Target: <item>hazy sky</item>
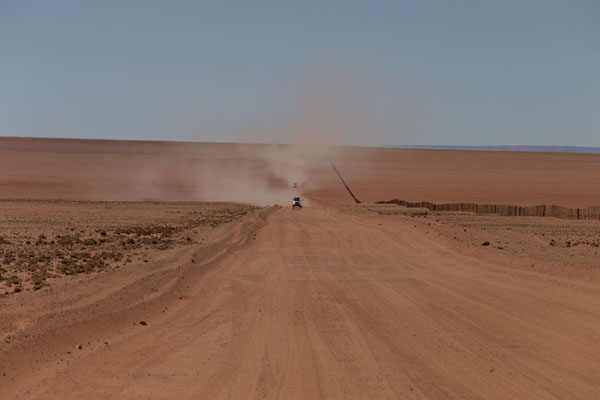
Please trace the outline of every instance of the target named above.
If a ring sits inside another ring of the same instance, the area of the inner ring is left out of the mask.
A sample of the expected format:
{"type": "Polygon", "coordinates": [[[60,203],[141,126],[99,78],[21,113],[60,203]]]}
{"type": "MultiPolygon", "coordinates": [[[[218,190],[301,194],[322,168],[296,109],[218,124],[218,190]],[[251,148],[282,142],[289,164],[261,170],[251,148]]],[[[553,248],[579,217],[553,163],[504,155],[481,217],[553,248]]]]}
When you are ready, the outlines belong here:
{"type": "Polygon", "coordinates": [[[465,145],[528,144],[600,146],[600,0],[524,1],[305,1],[84,1],[0,1],[0,136],[26,136],[171,140],[250,141],[284,141],[289,131],[320,130],[353,131],[335,140],[365,144],[448,144],[465,145]]]}

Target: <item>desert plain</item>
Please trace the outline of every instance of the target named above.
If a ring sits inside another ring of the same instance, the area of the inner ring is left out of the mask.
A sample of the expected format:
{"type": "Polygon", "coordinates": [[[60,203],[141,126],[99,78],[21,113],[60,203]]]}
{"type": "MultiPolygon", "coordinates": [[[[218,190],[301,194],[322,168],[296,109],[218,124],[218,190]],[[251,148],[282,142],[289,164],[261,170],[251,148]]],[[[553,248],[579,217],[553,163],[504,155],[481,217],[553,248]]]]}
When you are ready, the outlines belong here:
{"type": "Polygon", "coordinates": [[[600,205],[600,154],[585,154],[232,144],[0,138],[0,398],[89,399],[245,398],[432,399],[591,399],[600,397],[600,219],[521,216],[412,208],[376,202],[400,199],[413,202],[542,205],[581,210],[600,205]],[[361,203],[354,202],[332,167],[332,162],[361,203]],[[305,198],[303,209],[291,209],[292,196],[305,198]]]}

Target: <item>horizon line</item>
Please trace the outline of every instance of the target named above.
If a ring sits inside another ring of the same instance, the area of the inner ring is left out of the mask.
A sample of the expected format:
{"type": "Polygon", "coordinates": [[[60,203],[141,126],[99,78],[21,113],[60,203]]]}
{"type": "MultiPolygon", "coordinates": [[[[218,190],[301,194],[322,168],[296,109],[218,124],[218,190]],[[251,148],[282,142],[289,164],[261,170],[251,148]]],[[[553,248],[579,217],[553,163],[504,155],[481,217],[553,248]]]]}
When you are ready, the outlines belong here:
{"type": "MultiPolygon", "coordinates": [[[[313,145],[329,145],[333,147],[354,147],[400,149],[446,150],[485,151],[545,152],[584,153],[600,153],[600,146],[562,145],[517,145],[511,144],[497,145],[435,145],[419,144],[415,145],[393,144],[376,144],[372,145],[364,144],[320,144],[316,143],[313,145]]],[[[199,144],[203,143],[214,144],[270,145],[275,146],[287,145],[291,146],[296,145],[303,145],[300,143],[278,143],[256,142],[215,141],[211,140],[175,140],[153,139],[92,138],[70,137],[47,137],[25,136],[0,136],[0,139],[18,139],[55,140],[62,141],[67,140],[121,142],[138,142],[161,143],[194,143],[199,144]]]]}

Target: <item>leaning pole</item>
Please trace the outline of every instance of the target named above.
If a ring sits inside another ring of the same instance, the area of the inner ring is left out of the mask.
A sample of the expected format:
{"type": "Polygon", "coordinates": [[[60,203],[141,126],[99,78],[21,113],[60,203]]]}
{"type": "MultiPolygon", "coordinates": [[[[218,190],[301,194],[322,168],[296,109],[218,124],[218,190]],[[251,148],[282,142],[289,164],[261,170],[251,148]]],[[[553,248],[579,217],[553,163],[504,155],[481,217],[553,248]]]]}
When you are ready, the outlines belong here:
{"type": "Polygon", "coordinates": [[[350,195],[352,197],[356,204],[360,204],[361,202],[353,193],[349,187],[346,183],[341,175],[329,157],[327,157],[328,160],[342,183],[350,195]]]}

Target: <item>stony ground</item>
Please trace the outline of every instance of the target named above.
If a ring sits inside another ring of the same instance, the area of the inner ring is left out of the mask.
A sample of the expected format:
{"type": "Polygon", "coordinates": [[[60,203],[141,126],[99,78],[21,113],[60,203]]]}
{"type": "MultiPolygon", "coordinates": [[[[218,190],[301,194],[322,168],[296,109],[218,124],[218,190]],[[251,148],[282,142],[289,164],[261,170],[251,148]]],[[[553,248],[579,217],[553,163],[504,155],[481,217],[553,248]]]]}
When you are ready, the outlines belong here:
{"type": "Polygon", "coordinates": [[[346,207],[348,213],[355,212],[381,216],[383,221],[392,221],[399,218],[411,217],[415,225],[426,227],[426,232],[431,238],[442,237],[450,239],[465,252],[476,250],[481,247],[487,250],[487,256],[499,259],[509,257],[510,262],[503,261],[506,266],[521,267],[529,270],[550,273],[594,282],[600,278],[600,220],[573,220],[548,217],[517,217],[451,212],[432,212],[426,209],[408,208],[394,205],[372,204],[357,207],[346,207]]]}
{"type": "Polygon", "coordinates": [[[30,290],[38,290],[51,285],[55,281],[69,275],[97,273],[125,267],[132,262],[146,262],[157,253],[168,249],[202,244],[211,229],[246,215],[254,207],[228,204],[191,203],[76,202],[46,201],[0,201],[0,296],[30,290]]]}

